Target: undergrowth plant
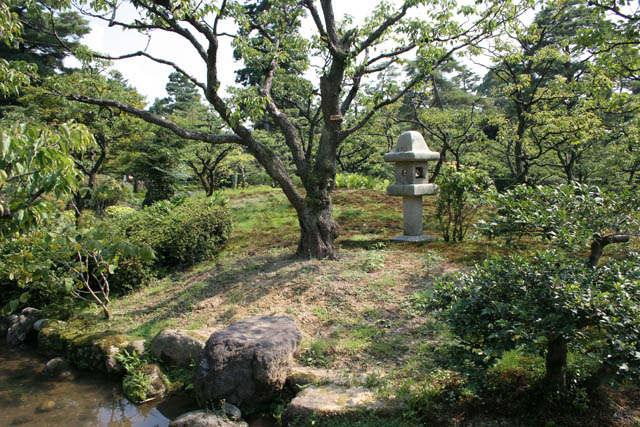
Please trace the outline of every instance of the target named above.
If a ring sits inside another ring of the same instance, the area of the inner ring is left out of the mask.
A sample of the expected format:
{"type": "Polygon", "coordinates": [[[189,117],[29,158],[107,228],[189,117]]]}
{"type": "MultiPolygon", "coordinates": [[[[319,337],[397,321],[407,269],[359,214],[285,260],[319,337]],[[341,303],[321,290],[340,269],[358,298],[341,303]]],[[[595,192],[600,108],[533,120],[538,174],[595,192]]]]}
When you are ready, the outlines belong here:
{"type": "Polygon", "coordinates": [[[454,163],[445,163],[442,168],[437,180],[439,191],[436,214],[445,241],[462,241],[470,227],[474,222],[475,215],[485,202],[485,197],[492,185],[490,178],[486,172],[470,166],[460,165],[457,169],[454,163]]]}
{"type": "Polygon", "coordinates": [[[381,191],[385,191],[390,184],[389,179],[382,179],[370,176],[353,173],[337,173],[335,180],[335,184],[336,188],[357,189],[369,189],[381,191]]]}

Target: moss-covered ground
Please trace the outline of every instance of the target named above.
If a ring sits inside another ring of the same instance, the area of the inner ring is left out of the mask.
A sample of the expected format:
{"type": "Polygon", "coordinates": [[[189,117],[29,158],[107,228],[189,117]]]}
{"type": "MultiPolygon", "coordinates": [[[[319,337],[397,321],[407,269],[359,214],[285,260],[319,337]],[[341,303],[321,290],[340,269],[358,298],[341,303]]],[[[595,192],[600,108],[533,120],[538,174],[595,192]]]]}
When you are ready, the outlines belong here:
{"type": "MultiPolygon", "coordinates": [[[[436,242],[417,244],[390,244],[389,238],[402,234],[402,201],[373,190],[337,190],[333,197],[335,217],[340,225],[340,236],[337,241],[340,257],[336,260],[302,260],[294,257],[298,236],[297,217],[279,189],[258,187],[227,192],[234,222],[234,231],[226,249],[216,258],[182,271],[175,272],[127,295],[112,299],[113,319],[108,323],[101,319],[101,313],[90,308],[83,315],[95,318],[92,330],[117,330],[130,335],[151,338],[164,328],[186,329],[203,338],[234,321],[253,315],[287,315],[294,319],[305,336],[297,364],[329,370],[342,383],[369,386],[383,396],[400,396],[409,400],[403,418],[387,424],[365,414],[344,422],[333,420],[329,425],[640,425],[640,393],[633,384],[621,390],[606,389],[596,405],[559,397],[550,401],[536,401],[537,408],[514,404],[505,393],[521,401],[535,395],[535,372],[519,365],[495,375],[495,390],[507,387],[505,392],[494,392],[503,400],[483,394],[468,382],[463,371],[452,370],[446,352],[452,342],[445,326],[437,321],[416,302],[415,295],[429,289],[433,281],[444,275],[467,269],[491,255],[510,253],[500,242],[469,238],[461,243],[436,242]]],[[[425,233],[439,237],[434,200],[427,197],[424,204],[425,233]]]]}

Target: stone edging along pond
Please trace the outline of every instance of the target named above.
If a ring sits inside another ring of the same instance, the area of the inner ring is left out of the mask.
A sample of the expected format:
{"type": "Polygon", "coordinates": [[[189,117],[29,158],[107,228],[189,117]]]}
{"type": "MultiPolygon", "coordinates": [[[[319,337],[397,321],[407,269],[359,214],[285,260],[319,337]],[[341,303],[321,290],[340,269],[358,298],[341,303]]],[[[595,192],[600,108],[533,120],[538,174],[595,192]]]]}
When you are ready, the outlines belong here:
{"type": "Polygon", "coordinates": [[[185,383],[172,384],[162,372],[160,367],[137,356],[143,354],[147,348],[157,360],[161,360],[173,370],[182,370],[189,376],[193,372],[195,397],[201,407],[216,407],[231,418],[238,420],[242,414],[237,407],[249,407],[256,402],[264,403],[278,396],[287,383],[297,391],[306,386],[288,406],[283,415],[283,425],[288,425],[295,420],[312,416],[338,416],[359,411],[364,411],[392,417],[402,411],[402,402],[380,400],[371,392],[361,387],[349,388],[328,384],[320,378],[293,368],[293,355],[299,350],[302,334],[291,317],[258,316],[245,319],[213,333],[206,343],[189,335],[186,331],[163,330],[147,346],[145,341],[114,331],[88,333],[82,330],[82,325],[44,318],[37,309],[26,308],[19,314],[0,319],[0,339],[6,334],[6,344],[10,346],[36,340],[38,353],[54,358],[47,364],[63,367],[59,369],[45,369],[44,374],[52,376],[64,376],[66,364],[59,356],[81,369],[100,372],[113,377],[123,377],[123,388],[128,398],[136,403],[166,396],[173,388],[181,388],[185,383]],[[198,360],[195,370],[192,364],[198,360]]]}

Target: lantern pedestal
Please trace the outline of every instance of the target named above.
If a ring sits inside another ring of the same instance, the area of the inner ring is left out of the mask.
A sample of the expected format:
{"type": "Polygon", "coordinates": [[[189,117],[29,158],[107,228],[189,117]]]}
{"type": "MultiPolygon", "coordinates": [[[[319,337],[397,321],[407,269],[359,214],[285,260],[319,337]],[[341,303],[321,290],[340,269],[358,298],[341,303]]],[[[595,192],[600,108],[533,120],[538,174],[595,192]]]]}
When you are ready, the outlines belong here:
{"type": "Polygon", "coordinates": [[[403,207],[404,235],[398,236],[391,239],[392,242],[424,242],[435,241],[436,239],[423,233],[422,196],[418,196],[416,197],[403,197],[403,207]]]}

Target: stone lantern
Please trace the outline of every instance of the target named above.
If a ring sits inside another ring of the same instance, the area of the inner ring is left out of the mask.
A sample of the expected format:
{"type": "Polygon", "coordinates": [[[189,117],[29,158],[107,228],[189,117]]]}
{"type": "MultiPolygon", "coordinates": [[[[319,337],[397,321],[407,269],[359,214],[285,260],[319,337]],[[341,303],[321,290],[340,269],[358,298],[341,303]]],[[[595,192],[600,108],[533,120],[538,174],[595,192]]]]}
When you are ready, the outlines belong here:
{"type": "Polygon", "coordinates": [[[430,151],[424,139],[420,133],[415,131],[409,131],[400,135],[396,146],[391,152],[384,155],[384,160],[396,164],[395,183],[387,187],[387,194],[391,196],[403,196],[404,235],[393,238],[392,241],[409,242],[432,241],[432,237],[423,234],[422,205],[422,195],[435,195],[438,189],[435,184],[429,183],[427,161],[432,160],[438,160],[441,156],[436,152],[430,151]]]}

